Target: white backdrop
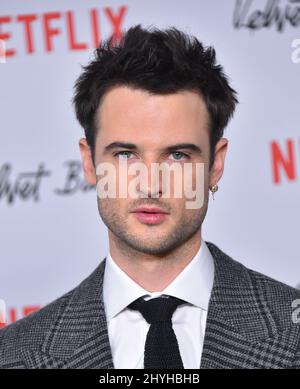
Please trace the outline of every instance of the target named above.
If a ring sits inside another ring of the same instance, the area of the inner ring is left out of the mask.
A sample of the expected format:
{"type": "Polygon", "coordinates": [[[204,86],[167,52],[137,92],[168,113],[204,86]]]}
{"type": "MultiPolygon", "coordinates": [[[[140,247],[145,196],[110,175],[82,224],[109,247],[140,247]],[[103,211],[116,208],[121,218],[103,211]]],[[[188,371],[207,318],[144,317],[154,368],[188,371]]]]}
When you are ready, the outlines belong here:
{"type": "Polygon", "coordinates": [[[88,63],[97,40],[105,38],[113,32],[123,31],[137,23],[165,28],[173,25],[196,36],[207,45],[214,45],[218,58],[239,94],[240,104],[224,135],[230,140],[224,174],[214,201],[210,201],[208,213],[203,226],[203,239],[214,242],[224,251],[250,268],[260,271],[288,284],[300,287],[299,225],[300,218],[300,120],[300,4],[289,1],[181,0],[106,0],[69,1],[65,0],[23,1],[0,0],[0,36],[9,56],[0,65],[0,262],[0,298],[6,302],[9,322],[19,319],[31,310],[42,306],[74,287],[89,274],[105,256],[108,248],[107,231],[98,214],[95,189],[85,183],[81,168],[78,140],[84,133],[76,121],[71,105],[72,91],[75,80],[81,71],[80,65],[88,63]]]}

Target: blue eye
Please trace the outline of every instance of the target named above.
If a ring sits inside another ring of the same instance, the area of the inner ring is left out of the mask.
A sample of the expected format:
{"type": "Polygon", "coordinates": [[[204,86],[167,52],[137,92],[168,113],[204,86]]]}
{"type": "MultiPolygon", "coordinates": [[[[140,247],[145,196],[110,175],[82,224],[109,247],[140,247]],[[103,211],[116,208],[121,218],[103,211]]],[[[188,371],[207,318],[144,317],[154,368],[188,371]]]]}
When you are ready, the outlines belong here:
{"type": "Polygon", "coordinates": [[[128,154],[132,154],[132,152],[128,151],[120,151],[122,152],[118,152],[113,155],[116,156],[120,156],[124,157],[122,156],[127,155],[127,157],[124,159],[128,159],[128,158],[128,154]]]}
{"type": "MultiPolygon", "coordinates": [[[[179,154],[179,157],[190,157],[186,154],[178,151],[173,152],[171,153],[173,156],[176,155],[178,156],[179,154]]],[[[177,161],[181,160],[180,158],[176,158],[175,156],[175,160],[177,161]]]]}
{"type": "MultiPolygon", "coordinates": [[[[181,161],[183,156],[185,158],[190,158],[188,157],[190,156],[182,152],[176,151],[172,152],[171,155],[173,155],[175,161],[181,161]]],[[[130,151],[128,151],[124,150],[126,151],[121,151],[114,154],[114,156],[119,157],[126,158],[124,159],[129,159],[132,154],[134,154],[130,151]]]]}

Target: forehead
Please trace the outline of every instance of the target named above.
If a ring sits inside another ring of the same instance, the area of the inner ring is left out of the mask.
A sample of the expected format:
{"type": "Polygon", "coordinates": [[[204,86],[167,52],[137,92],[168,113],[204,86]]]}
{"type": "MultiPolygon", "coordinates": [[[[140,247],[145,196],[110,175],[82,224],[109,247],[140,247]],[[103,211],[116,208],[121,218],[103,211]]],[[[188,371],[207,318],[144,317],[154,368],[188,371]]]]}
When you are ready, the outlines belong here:
{"type": "Polygon", "coordinates": [[[208,127],[209,117],[205,102],[197,92],[189,91],[182,91],[165,95],[159,94],[154,94],[141,89],[135,89],[125,86],[117,86],[106,93],[96,114],[97,127],[104,137],[125,136],[126,140],[132,137],[136,140],[149,137],[155,138],[156,136],[170,140],[175,137],[190,136],[198,136],[202,133],[207,133],[208,127]]]}

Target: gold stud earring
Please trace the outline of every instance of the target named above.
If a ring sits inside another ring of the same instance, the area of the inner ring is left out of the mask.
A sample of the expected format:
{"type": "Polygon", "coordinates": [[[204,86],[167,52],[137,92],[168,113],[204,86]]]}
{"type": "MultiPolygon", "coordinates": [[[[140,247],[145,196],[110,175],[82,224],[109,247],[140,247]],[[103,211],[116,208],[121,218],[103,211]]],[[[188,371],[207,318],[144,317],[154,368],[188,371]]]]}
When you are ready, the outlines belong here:
{"type": "Polygon", "coordinates": [[[217,185],[213,185],[210,189],[212,193],[213,201],[214,199],[214,193],[218,191],[218,185],[216,184],[217,185]]]}

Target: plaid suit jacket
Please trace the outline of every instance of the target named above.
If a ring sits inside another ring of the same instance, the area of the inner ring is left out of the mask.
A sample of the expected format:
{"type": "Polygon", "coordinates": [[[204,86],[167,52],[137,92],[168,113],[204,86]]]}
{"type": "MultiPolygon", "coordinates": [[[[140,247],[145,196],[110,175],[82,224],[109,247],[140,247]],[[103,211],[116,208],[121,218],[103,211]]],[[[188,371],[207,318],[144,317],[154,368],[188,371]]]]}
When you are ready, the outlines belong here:
{"type": "MultiPolygon", "coordinates": [[[[300,368],[300,331],[299,316],[295,315],[292,302],[300,298],[300,291],[247,268],[227,255],[213,243],[206,242],[215,262],[215,277],[209,304],[201,364],[201,368],[300,368]]],[[[0,368],[87,368],[114,369],[109,341],[102,292],[103,278],[106,257],[94,271],[94,272],[73,289],[40,310],[0,330],[0,368]]]]}

